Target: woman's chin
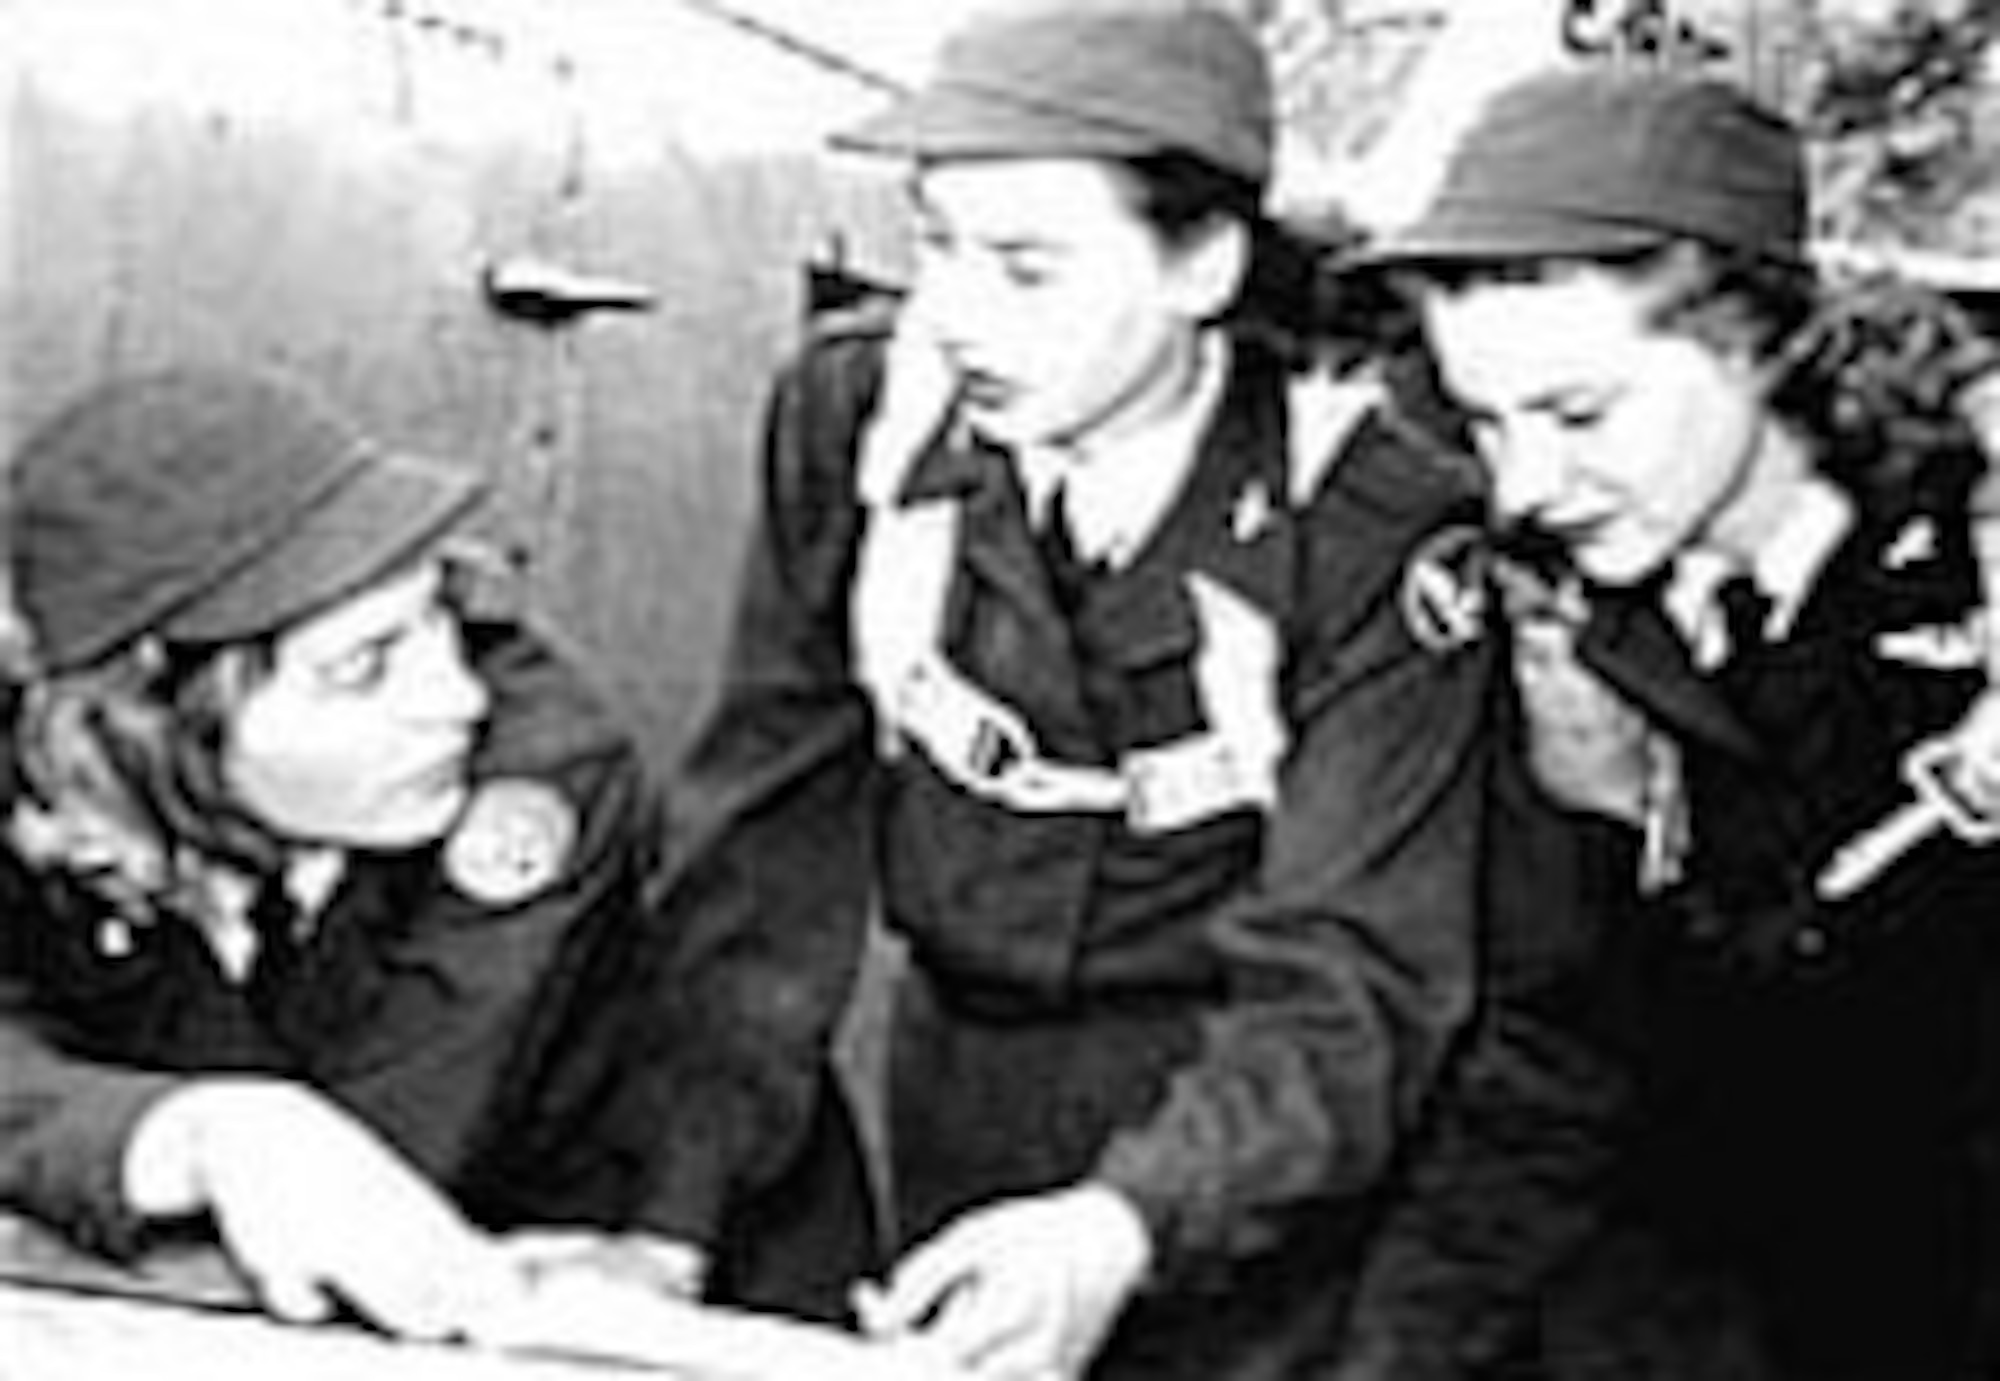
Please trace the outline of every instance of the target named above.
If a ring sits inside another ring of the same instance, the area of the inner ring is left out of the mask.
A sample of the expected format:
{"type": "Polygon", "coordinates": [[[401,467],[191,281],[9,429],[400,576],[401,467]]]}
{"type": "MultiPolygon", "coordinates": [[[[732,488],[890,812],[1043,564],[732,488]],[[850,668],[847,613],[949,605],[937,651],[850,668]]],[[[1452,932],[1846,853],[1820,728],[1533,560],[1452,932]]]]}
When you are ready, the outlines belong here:
{"type": "Polygon", "coordinates": [[[365,822],[357,822],[344,839],[331,839],[326,842],[358,851],[391,852],[425,847],[441,841],[453,831],[463,813],[470,796],[469,786],[461,781],[446,787],[435,788],[398,802],[394,808],[380,811],[365,822]]]}

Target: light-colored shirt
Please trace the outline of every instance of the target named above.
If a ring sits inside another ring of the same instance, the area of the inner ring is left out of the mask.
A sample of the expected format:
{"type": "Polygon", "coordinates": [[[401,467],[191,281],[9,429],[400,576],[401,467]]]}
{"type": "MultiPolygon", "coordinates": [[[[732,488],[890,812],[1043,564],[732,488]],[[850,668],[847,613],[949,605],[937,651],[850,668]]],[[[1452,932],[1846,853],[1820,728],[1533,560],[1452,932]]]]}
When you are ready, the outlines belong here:
{"type": "Polygon", "coordinates": [[[1852,529],[1854,516],[1851,502],[1828,481],[1814,476],[1801,483],[1782,520],[1747,561],[1706,547],[1691,548],[1678,557],[1664,596],[1665,609],[1688,640],[1697,665],[1706,669],[1721,665],[1732,653],[1718,595],[1725,581],[1745,573],[1770,603],[1763,631],[1768,638],[1781,639],[1788,634],[1822,569],[1852,529]]]}

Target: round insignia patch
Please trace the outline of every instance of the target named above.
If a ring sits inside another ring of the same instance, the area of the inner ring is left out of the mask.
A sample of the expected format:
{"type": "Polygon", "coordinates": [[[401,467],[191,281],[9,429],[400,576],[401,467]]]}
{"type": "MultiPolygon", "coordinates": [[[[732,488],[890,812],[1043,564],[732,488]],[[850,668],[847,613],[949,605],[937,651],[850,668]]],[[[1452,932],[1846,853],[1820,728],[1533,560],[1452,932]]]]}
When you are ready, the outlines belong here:
{"type": "Polygon", "coordinates": [[[1430,535],[1417,549],[1406,564],[1400,594],[1400,608],[1413,639],[1428,650],[1442,655],[1475,643],[1483,633],[1489,600],[1486,576],[1487,536],[1479,527],[1455,524],[1430,535]]]}
{"type": "Polygon", "coordinates": [[[557,790],[543,783],[520,777],[484,782],[475,791],[444,850],[444,872],[457,889],[474,900],[496,906],[516,904],[551,886],[561,875],[576,843],[577,823],[575,810],[557,790]]]}

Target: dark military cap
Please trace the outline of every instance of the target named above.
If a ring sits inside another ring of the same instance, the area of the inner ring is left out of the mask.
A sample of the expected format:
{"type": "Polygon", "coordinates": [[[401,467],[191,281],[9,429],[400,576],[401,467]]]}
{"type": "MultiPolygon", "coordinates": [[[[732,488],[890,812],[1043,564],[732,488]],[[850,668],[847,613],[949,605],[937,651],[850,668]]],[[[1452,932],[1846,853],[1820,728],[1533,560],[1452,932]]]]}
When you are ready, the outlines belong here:
{"type": "Polygon", "coordinates": [[[11,518],[14,591],[44,666],[56,672],[89,665],[145,634],[187,642],[223,642],[265,635],[360,590],[419,553],[472,507],[483,486],[469,471],[385,449],[294,384],[261,374],[211,369],[178,369],[117,379],[89,390],[27,439],[13,465],[11,518]]]}
{"type": "Polygon", "coordinates": [[[1100,0],[1094,3],[1002,7],[975,18],[944,43],[933,78],[874,118],[834,138],[836,147],[922,158],[1061,157],[1133,157],[1180,151],[1262,186],[1270,175],[1275,126],[1270,78],[1261,48],[1250,30],[1229,14],[1191,0],[1100,0]]]}
{"type": "Polygon", "coordinates": [[[1807,188],[1801,136],[1789,123],[1725,82],[1679,74],[1592,67],[1539,74],[1502,89],[1486,106],[1450,158],[1440,188],[1417,222],[1387,237],[1364,256],[1365,263],[1605,257],[1686,237],[1767,261],[1802,262],[1807,228],[1807,188]]]}

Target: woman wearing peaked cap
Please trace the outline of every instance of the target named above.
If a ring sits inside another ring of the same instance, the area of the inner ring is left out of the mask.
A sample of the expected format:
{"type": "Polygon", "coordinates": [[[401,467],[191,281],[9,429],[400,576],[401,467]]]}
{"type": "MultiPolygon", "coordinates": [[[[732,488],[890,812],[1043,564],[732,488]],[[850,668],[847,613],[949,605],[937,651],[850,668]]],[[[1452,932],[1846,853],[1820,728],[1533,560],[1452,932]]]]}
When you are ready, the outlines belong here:
{"type": "Polygon", "coordinates": [[[1988,466],[1966,412],[2000,368],[2000,351],[1936,296],[1885,282],[1830,290],[1806,264],[1807,184],[1799,133],[1728,85],[1684,76],[1592,70],[1536,76],[1500,93],[1463,141],[1427,214],[1372,254],[1413,295],[1445,384],[1472,416],[1499,533],[1494,595],[1514,652],[1519,709],[1515,831],[1498,825],[1490,997],[1359,1291],[1351,1375],[1359,1381],[1492,1377],[1755,1377],[1958,1381],[1995,1367],[1992,1094],[2000,805],[1986,761],[1995,713],[1975,503],[1988,466]]]}
{"type": "Polygon", "coordinates": [[[202,1214],[271,1311],[304,1319],[349,1306],[395,1333],[436,1337],[513,1321],[522,1281],[568,1260],[680,1295],[698,1289],[705,1250],[646,1224],[641,1166],[620,1186],[574,1180],[558,1159],[521,1149],[592,1143],[596,1106],[547,1089],[553,1051],[584,1040],[609,999],[579,985],[644,935],[640,897],[659,822],[634,752],[578,679],[521,625],[475,612],[440,544],[477,501],[480,485],[466,472],[382,448],[290,382],[261,375],[184,368],[95,387],[28,438],[11,469],[12,587],[32,640],[31,666],[7,694],[0,916],[0,1197],[88,1248],[121,1259],[202,1214]],[[467,1223],[560,1222],[578,1231],[497,1247],[467,1223]]]}
{"type": "Polygon", "coordinates": [[[1293,1374],[1334,1314],[1355,1221],[1468,998],[1486,652],[1415,635],[1398,599],[1406,559],[1471,493],[1402,408],[1368,386],[1329,390],[1308,413],[1265,330],[1272,97],[1261,51],[1243,26],[1207,6],[1129,3],[996,8],[947,41],[934,79],[840,142],[908,162],[918,267],[894,331],[849,328],[816,339],[780,381],[771,410],[764,505],[719,708],[687,768],[687,795],[702,826],[665,901],[710,961],[667,1006],[702,1012],[737,1060],[686,1074],[689,1091],[735,1090],[735,1111],[691,1130],[689,1192],[737,1192],[834,1097],[824,1057],[873,904],[910,948],[890,1042],[890,1190],[901,1261],[858,1297],[866,1330],[911,1338],[985,1377],[1226,1378],[1293,1374]]]}

